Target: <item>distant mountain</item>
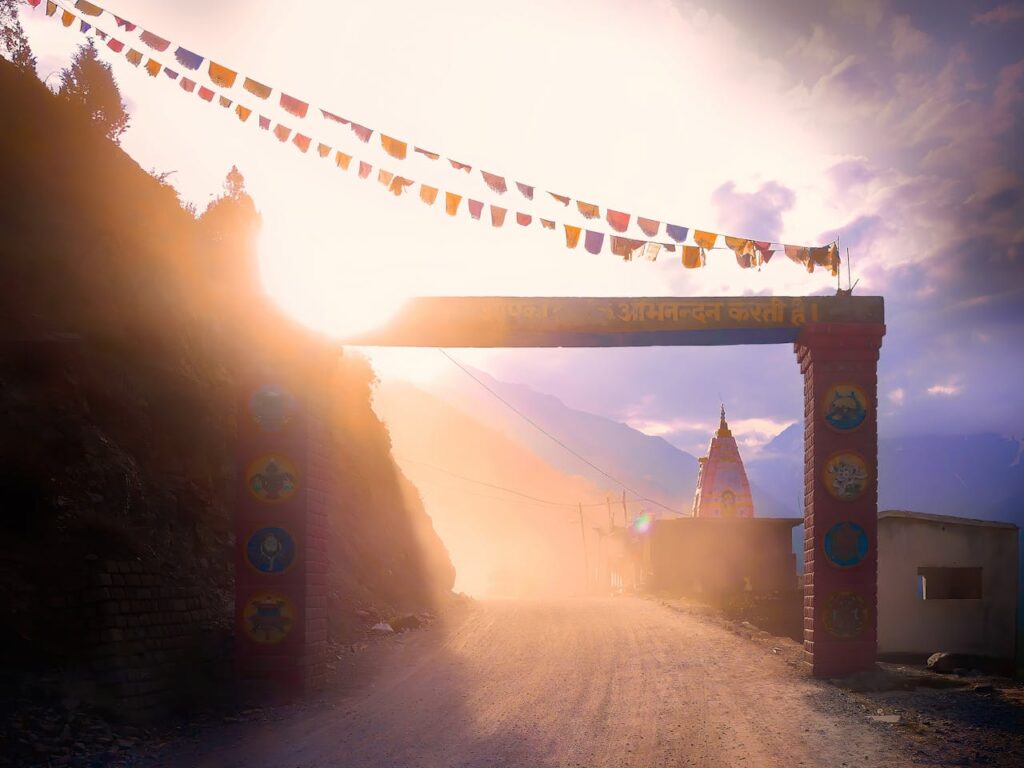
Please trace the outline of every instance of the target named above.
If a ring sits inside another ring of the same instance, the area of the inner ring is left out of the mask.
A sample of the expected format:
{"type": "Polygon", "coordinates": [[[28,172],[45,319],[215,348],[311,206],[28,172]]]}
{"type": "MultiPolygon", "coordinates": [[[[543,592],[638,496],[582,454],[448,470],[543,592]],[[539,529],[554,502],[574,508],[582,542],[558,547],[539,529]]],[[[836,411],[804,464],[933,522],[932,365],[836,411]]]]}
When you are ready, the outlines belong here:
{"type": "MultiPolygon", "coordinates": [[[[471,373],[516,409],[592,463],[646,496],[678,511],[689,513],[694,496],[697,471],[697,458],[658,437],[647,435],[620,422],[569,407],[558,399],[524,385],[502,382],[481,371],[471,369],[471,373]]],[[[597,487],[611,489],[616,497],[620,492],[619,485],[575,456],[528,422],[465,374],[455,372],[430,388],[439,397],[520,443],[549,464],[567,473],[581,476],[597,487]]],[[[799,514],[796,508],[752,481],[752,491],[758,514],[775,517],[799,514]]],[[[648,504],[649,511],[659,511],[658,505],[648,504]]]]}

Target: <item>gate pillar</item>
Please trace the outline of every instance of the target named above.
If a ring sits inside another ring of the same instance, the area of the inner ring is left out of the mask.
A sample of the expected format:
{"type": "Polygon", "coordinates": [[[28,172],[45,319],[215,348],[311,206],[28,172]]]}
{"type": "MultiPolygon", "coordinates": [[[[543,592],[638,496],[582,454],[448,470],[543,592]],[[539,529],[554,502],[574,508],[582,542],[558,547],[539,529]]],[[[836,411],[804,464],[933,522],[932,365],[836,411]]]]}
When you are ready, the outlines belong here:
{"type": "Polygon", "coordinates": [[[885,325],[807,324],[794,346],[804,380],[805,434],[804,516],[805,526],[804,635],[805,659],[816,677],[841,677],[873,668],[876,656],[877,574],[877,363],[885,325]]]}
{"type": "Polygon", "coordinates": [[[328,511],[336,499],[332,485],[329,407],[328,397],[332,372],[327,355],[304,357],[295,355],[251,368],[240,380],[237,419],[237,478],[234,527],[236,538],[235,577],[235,662],[242,695],[265,702],[283,701],[319,687],[323,680],[327,635],[327,539],[328,511]]]}

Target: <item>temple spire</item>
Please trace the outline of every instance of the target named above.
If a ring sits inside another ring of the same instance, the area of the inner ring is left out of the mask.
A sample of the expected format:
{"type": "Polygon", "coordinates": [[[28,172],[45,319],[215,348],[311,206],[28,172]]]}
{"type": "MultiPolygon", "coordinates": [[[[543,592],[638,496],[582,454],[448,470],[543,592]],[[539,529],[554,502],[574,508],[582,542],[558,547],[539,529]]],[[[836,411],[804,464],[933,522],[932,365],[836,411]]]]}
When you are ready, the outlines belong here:
{"type": "Polygon", "coordinates": [[[727,424],[724,403],[721,404],[720,419],[720,423],[717,435],[720,437],[731,436],[731,432],[727,424]]]}

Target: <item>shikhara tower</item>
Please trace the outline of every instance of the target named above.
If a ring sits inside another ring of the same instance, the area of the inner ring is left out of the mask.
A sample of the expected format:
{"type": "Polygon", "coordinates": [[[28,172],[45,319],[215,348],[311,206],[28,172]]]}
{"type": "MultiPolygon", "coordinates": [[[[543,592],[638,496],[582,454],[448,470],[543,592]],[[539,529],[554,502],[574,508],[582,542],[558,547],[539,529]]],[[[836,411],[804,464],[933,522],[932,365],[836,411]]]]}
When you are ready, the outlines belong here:
{"type": "Polygon", "coordinates": [[[707,456],[700,458],[693,512],[694,517],[730,518],[735,517],[751,518],[755,515],[749,484],[736,442],[727,424],[723,403],[721,411],[719,428],[711,440],[707,456]]]}

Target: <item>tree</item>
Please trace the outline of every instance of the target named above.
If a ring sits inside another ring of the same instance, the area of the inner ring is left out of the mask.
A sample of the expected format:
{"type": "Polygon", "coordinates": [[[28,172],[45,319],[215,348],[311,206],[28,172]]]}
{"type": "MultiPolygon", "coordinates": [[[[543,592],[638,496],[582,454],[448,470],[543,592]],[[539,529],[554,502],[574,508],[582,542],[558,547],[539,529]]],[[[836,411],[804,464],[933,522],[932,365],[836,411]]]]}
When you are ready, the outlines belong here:
{"type": "Polygon", "coordinates": [[[237,166],[233,165],[227,174],[225,180],[223,187],[224,191],[224,197],[237,201],[241,199],[243,195],[248,196],[244,184],[244,178],[237,166]]]}
{"type": "Polygon", "coordinates": [[[21,70],[35,72],[36,61],[22,27],[18,13],[19,0],[0,0],[0,52],[21,70]]]}
{"type": "Polygon", "coordinates": [[[99,58],[92,38],[81,45],[74,56],[70,65],[61,72],[62,85],[58,93],[72,104],[85,110],[108,138],[117,143],[128,126],[129,116],[109,64],[99,58]]]}

